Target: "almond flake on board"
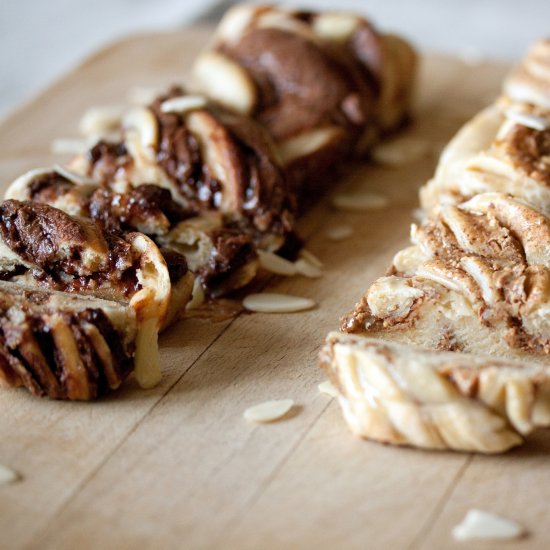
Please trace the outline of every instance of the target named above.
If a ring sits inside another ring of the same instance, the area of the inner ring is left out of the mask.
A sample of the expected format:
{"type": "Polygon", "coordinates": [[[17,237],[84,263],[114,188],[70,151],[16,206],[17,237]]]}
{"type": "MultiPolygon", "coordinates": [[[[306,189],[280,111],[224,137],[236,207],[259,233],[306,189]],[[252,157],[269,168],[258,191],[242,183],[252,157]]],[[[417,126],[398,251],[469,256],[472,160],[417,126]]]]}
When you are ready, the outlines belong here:
{"type": "Polygon", "coordinates": [[[312,309],[316,304],[312,299],[276,293],[259,293],[257,294],[251,294],[244,298],[243,305],[247,310],[251,311],[267,313],[290,313],[312,309]]]}
{"type": "Polygon", "coordinates": [[[313,278],[318,278],[322,276],[322,270],[317,266],[302,258],[294,262],[295,269],[297,273],[306,277],[313,278]]]}
{"type": "Polygon", "coordinates": [[[525,534],[525,530],[519,523],[497,515],[493,513],[477,509],[471,509],[467,513],[463,521],[454,527],[452,531],[453,537],[457,540],[464,541],[478,539],[515,539],[520,537],[525,534]]]}
{"type": "Polygon", "coordinates": [[[280,275],[291,276],[296,274],[296,267],[294,263],[274,253],[266,251],[258,250],[258,254],[260,266],[267,271],[280,275]]]}
{"type": "Polygon", "coordinates": [[[282,400],[272,400],[252,406],[246,409],[243,414],[244,417],[247,421],[257,423],[269,423],[280,419],[286,415],[291,410],[294,405],[294,401],[291,399],[284,399],[282,400]]]}
{"type": "Polygon", "coordinates": [[[318,387],[319,392],[332,397],[336,397],[338,396],[338,392],[336,388],[332,383],[332,382],[328,380],[319,384],[318,387]]]}
{"type": "Polygon", "coordinates": [[[382,165],[398,167],[415,161],[425,156],[430,150],[430,144],[426,141],[410,137],[402,137],[380,144],[373,149],[371,156],[373,160],[382,165]]]}
{"type": "Polygon", "coordinates": [[[77,138],[59,138],[52,141],[50,146],[50,150],[52,154],[57,154],[61,155],[66,154],[75,155],[83,153],[87,150],[87,144],[86,140],[81,139],[77,138]]]}
{"type": "Polygon", "coordinates": [[[382,209],[386,207],[390,202],[386,196],[374,193],[364,192],[349,192],[347,193],[339,193],[332,196],[332,203],[334,207],[340,210],[355,211],[366,211],[382,209]]]}
{"type": "Polygon", "coordinates": [[[326,237],[330,240],[335,241],[341,241],[346,239],[352,236],[354,231],[352,227],[348,225],[336,225],[328,228],[325,232],[326,237]]]}
{"type": "Polygon", "coordinates": [[[0,485],[4,485],[12,483],[21,479],[21,477],[18,473],[11,469],[1,464],[0,465],[0,485]]]}
{"type": "Polygon", "coordinates": [[[322,269],[324,264],[321,260],[306,248],[301,248],[299,256],[311,264],[320,269],[322,269]]]}

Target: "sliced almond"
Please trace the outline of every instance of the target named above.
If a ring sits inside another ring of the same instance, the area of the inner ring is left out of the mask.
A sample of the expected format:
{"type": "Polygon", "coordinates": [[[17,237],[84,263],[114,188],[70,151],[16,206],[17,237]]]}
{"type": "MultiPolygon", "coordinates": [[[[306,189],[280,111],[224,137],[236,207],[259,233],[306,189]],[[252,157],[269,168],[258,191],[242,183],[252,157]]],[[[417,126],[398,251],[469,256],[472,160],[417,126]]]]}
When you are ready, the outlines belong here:
{"type": "Polygon", "coordinates": [[[328,228],[325,232],[326,237],[333,241],[341,241],[346,239],[352,236],[353,232],[353,228],[348,225],[339,225],[333,226],[328,228]]]}
{"type": "Polygon", "coordinates": [[[338,391],[334,385],[333,386],[332,382],[327,380],[319,384],[318,387],[319,392],[328,395],[332,397],[337,397],[338,395],[338,391]]]}
{"type": "Polygon", "coordinates": [[[513,122],[532,129],[539,131],[544,131],[550,127],[550,121],[545,118],[528,113],[520,111],[514,108],[510,108],[505,112],[506,117],[513,122]]]}
{"type": "Polygon", "coordinates": [[[209,97],[242,114],[250,114],[253,110],[257,99],[256,86],[246,70],[237,63],[223,54],[215,52],[208,52],[198,57],[193,69],[193,79],[197,88],[209,97]]]}
{"type": "Polygon", "coordinates": [[[207,100],[204,96],[196,95],[187,95],[183,96],[177,97],[164,101],[161,105],[161,111],[164,113],[173,113],[184,114],[191,111],[205,108],[208,104],[207,100]]]}
{"type": "Polygon", "coordinates": [[[13,470],[5,466],[0,464],[0,485],[4,485],[12,483],[21,479],[19,474],[13,470]]]}
{"type": "Polygon", "coordinates": [[[374,161],[387,166],[401,166],[413,162],[422,158],[428,154],[430,150],[430,145],[428,142],[414,138],[400,138],[383,143],[374,148],[371,154],[374,161]]]}
{"type": "Polygon", "coordinates": [[[294,405],[294,401],[291,399],[286,399],[282,400],[273,400],[258,404],[248,408],[244,412],[243,416],[247,421],[257,423],[269,423],[280,419],[288,413],[294,405]]]}
{"type": "Polygon", "coordinates": [[[50,146],[50,150],[52,154],[68,154],[75,155],[83,153],[87,150],[87,141],[82,139],[74,138],[60,138],[53,141],[50,146]]]}
{"type": "Polygon", "coordinates": [[[477,509],[473,509],[468,511],[463,521],[458,525],[453,528],[452,533],[454,538],[461,541],[477,539],[513,539],[518,538],[525,534],[524,528],[517,522],[504,518],[493,513],[477,509]]]}
{"type": "Polygon", "coordinates": [[[294,264],[296,272],[297,273],[306,277],[313,278],[318,278],[322,276],[322,270],[318,267],[309,262],[302,258],[297,260],[294,264]]]}
{"type": "Polygon", "coordinates": [[[195,277],[193,287],[191,300],[186,304],[186,310],[192,310],[197,308],[204,303],[205,297],[204,290],[201,281],[199,277],[195,277]]]}
{"type": "Polygon", "coordinates": [[[332,202],[333,206],[340,210],[357,211],[365,211],[381,209],[385,208],[388,205],[389,201],[387,197],[379,194],[364,192],[350,192],[348,193],[340,193],[332,196],[332,202]]]}
{"type": "Polygon", "coordinates": [[[288,313],[302,311],[312,309],[316,305],[314,301],[307,298],[275,293],[264,293],[260,294],[252,294],[247,296],[243,301],[243,305],[247,310],[266,313],[288,313]]]}
{"type": "Polygon", "coordinates": [[[104,106],[102,107],[93,107],[87,110],[81,119],[79,126],[80,132],[85,136],[93,134],[101,134],[107,131],[113,130],[120,126],[122,118],[126,108],[119,106],[104,106]]]}
{"type": "Polygon", "coordinates": [[[67,169],[57,164],[53,166],[53,170],[58,174],[75,184],[79,185],[96,184],[95,180],[86,176],[77,173],[67,169]]]}
{"type": "Polygon", "coordinates": [[[258,250],[258,254],[260,266],[267,271],[277,274],[287,276],[291,276],[296,274],[296,267],[294,263],[271,252],[258,250]]]}
{"type": "Polygon", "coordinates": [[[324,264],[311,252],[308,250],[304,248],[303,247],[300,251],[299,256],[313,265],[319,268],[319,269],[323,268],[324,264]]]}

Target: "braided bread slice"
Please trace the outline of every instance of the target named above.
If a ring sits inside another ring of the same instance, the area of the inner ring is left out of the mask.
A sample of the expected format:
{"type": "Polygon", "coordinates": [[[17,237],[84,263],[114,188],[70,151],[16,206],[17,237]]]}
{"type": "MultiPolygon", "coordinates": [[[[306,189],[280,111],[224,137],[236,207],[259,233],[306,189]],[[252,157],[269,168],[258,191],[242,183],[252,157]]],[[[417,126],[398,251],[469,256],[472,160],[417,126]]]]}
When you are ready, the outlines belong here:
{"type": "Polygon", "coordinates": [[[469,354],[436,352],[377,339],[331,333],[321,354],[321,364],[338,390],[338,399],[350,428],[356,435],[386,443],[432,449],[448,449],[489,453],[502,452],[522,443],[524,437],[538,428],[550,426],[550,367],[469,354]]]}
{"type": "Polygon", "coordinates": [[[174,200],[167,189],[151,184],[142,184],[137,186],[121,183],[109,187],[90,183],[79,184],[54,171],[46,169],[32,171],[18,178],[7,190],[5,197],[18,200],[29,200],[50,205],[69,213],[96,221],[106,230],[126,233],[138,231],[145,234],[157,243],[169,269],[172,286],[172,305],[169,320],[173,320],[184,311],[191,283],[185,265],[199,279],[208,295],[218,296],[246,285],[255,277],[258,267],[256,246],[261,248],[278,247],[265,235],[261,235],[241,219],[240,223],[228,216],[214,210],[199,213],[193,210],[188,210],[174,200]],[[181,296],[181,300],[175,300],[174,296],[181,296]]]}
{"type": "Polygon", "coordinates": [[[236,111],[253,117],[267,128],[276,141],[284,163],[297,186],[297,195],[304,196],[317,183],[311,180],[324,174],[326,169],[348,157],[352,150],[362,153],[375,141],[378,135],[396,128],[408,114],[417,58],[411,47],[398,37],[378,33],[368,21],[357,15],[331,12],[321,13],[298,11],[282,7],[240,5],[228,11],[220,23],[211,48],[199,57],[194,67],[195,84],[201,92],[236,111]]]}
{"type": "Polygon", "coordinates": [[[504,85],[504,96],[465,125],[448,145],[442,155],[434,178],[420,190],[421,206],[428,210],[440,204],[457,204],[480,193],[491,192],[500,192],[512,195],[530,203],[549,217],[550,210],[550,41],[539,41],[532,47],[522,64],[510,74],[504,85]]]}
{"type": "MultiPolygon", "coordinates": [[[[118,387],[134,368],[134,359],[138,337],[139,324],[135,310],[120,302],[38,288],[0,280],[0,385],[10,387],[25,386],[33,395],[46,396],[55,399],[90,400],[118,387]]],[[[145,353],[154,361],[154,349],[145,349],[145,353]]]]}
{"type": "Polygon", "coordinates": [[[55,208],[37,202],[8,200],[0,205],[0,279],[28,287],[51,290],[72,294],[87,295],[95,298],[125,303],[133,311],[137,321],[136,350],[136,378],[143,387],[152,387],[160,380],[160,371],[157,342],[158,332],[170,312],[171,290],[170,276],[165,260],[156,245],[145,235],[135,232],[121,235],[101,230],[100,226],[88,219],[73,217],[55,208]]]}
{"type": "Polygon", "coordinates": [[[69,164],[68,168],[97,182],[112,187],[118,184],[154,184],[169,190],[173,200],[190,213],[213,210],[247,220],[255,230],[281,245],[293,224],[294,200],[270,137],[260,125],[250,118],[234,114],[208,103],[203,97],[189,96],[180,88],[174,87],[154,101],[150,106],[134,108],[128,111],[122,121],[122,140],[117,142],[99,140],[86,154],[78,156],[69,164]]]}
{"type": "Polygon", "coordinates": [[[413,226],[412,237],[414,245],[395,255],[389,275],[374,282],[354,311],[343,320],[342,329],[349,332],[363,332],[431,348],[495,354],[506,357],[520,357],[547,362],[550,351],[550,226],[550,220],[523,202],[502,194],[490,193],[478,195],[459,206],[445,205],[421,227],[413,226]]]}

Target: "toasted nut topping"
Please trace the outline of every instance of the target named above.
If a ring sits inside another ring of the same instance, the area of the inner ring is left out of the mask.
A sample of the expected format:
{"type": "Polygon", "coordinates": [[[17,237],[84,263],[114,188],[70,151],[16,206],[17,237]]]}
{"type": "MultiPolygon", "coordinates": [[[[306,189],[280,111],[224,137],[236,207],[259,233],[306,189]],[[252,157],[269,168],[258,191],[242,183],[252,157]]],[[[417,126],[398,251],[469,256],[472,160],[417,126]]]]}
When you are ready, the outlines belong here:
{"type": "Polygon", "coordinates": [[[73,154],[75,155],[80,154],[86,151],[88,146],[87,142],[85,140],[76,138],[60,138],[52,141],[50,148],[51,154],[73,154]]]}
{"type": "Polygon", "coordinates": [[[313,300],[306,298],[274,293],[265,293],[261,294],[252,294],[246,297],[243,301],[243,305],[247,310],[268,313],[288,313],[301,311],[311,309],[316,305],[313,300]]]}
{"type": "Polygon", "coordinates": [[[381,144],[374,148],[371,155],[374,160],[381,164],[389,166],[401,166],[418,160],[426,155],[430,149],[430,145],[425,141],[413,138],[400,138],[381,144]]]}
{"type": "Polygon", "coordinates": [[[93,134],[101,134],[107,131],[111,131],[119,127],[125,110],[123,107],[117,106],[105,106],[103,107],[93,107],[87,110],[80,121],[79,128],[80,132],[85,136],[93,134]]]}
{"type": "Polygon", "coordinates": [[[70,181],[78,185],[96,184],[95,180],[67,169],[57,164],[53,166],[53,170],[58,174],[70,181]]]}
{"type": "Polygon", "coordinates": [[[0,464],[0,485],[4,485],[7,484],[12,483],[21,479],[21,476],[16,472],[9,468],[5,466],[0,464]]]}
{"type": "Polygon", "coordinates": [[[207,101],[204,96],[194,95],[184,95],[186,96],[177,97],[164,101],[161,105],[161,111],[164,113],[174,113],[183,114],[190,111],[201,109],[207,106],[207,101]]]}
{"type": "Polygon", "coordinates": [[[327,238],[333,241],[339,241],[344,240],[350,237],[353,233],[353,228],[348,225],[339,225],[330,227],[326,230],[325,234],[327,238]]]}
{"type": "Polygon", "coordinates": [[[526,532],[521,525],[514,521],[504,518],[492,513],[476,509],[473,509],[468,511],[462,523],[454,527],[452,533],[454,538],[462,541],[476,539],[511,539],[518,538],[526,532]]]}
{"type": "Polygon", "coordinates": [[[243,416],[247,421],[257,423],[267,423],[280,419],[288,413],[294,405],[294,401],[290,399],[285,399],[283,400],[272,400],[247,408],[244,412],[243,416]]]}
{"type": "Polygon", "coordinates": [[[319,384],[318,387],[319,392],[328,395],[332,397],[336,397],[338,396],[338,392],[335,386],[331,382],[327,380],[319,384]]]}
{"type": "Polygon", "coordinates": [[[287,276],[291,276],[296,274],[296,267],[294,263],[271,252],[263,251],[259,250],[258,253],[259,261],[262,268],[272,273],[287,276]]]}
{"type": "Polygon", "coordinates": [[[528,113],[520,111],[512,107],[507,110],[505,114],[508,119],[516,123],[529,128],[539,131],[544,131],[550,127],[550,122],[548,119],[528,113]]]}
{"type": "Polygon", "coordinates": [[[384,208],[388,205],[389,201],[387,197],[382,195],[372,193],[360,192],[350,193],[335,194],[332,198],[332,202],[333,206],[340,210],[357,211],[364,211],[380,209],[384,208]]]}
{"type": "Polygon", "coordinates": [[[309,262],[302,258],[296,261],[294,265],[297,273],[304,276],[311,278],[318,278],[322,276],[322,270],[318,267],[309,262]]]}

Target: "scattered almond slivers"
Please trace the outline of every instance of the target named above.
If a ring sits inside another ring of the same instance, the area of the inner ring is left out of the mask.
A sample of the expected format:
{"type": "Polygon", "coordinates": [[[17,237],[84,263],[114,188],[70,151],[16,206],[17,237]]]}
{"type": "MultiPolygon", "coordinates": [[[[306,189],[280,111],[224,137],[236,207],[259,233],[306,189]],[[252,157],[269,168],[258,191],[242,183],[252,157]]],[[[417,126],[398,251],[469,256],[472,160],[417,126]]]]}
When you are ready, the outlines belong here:
{"type": "Polygon", "coordinates": [[[334,207],[341,210],[356,211],[365,211],[381,209],[385,208],[388,205],[389,201],[387,197],[383,195],[373,193],[361,192],[351,192],[347,193],[340,193],[332,196],[332,203],[334,207]]]}
{"type": "Polygon", "coordinates": [[[333,241],[341,241],[346,239],[352,236],[353,232],[353,228],[348,225],[339,225],[333,226],[328,228],[325,232],[327,238],[333,241]]]}
{"type": "Polygon", "coordinates": [[[338,396],[338,392],[335,386],[331,382],[327,380],[319,384],[318,387],[319,392],[332,397],[336,397],[338,396]]]}
{"type": "Polygon", "coordinates": [[[308,250],[304,248],[302,248],[299,254],[300,258],[302,258],[311,264],[320,269],[322,269],[324,265],[315,255],[308,250]]]}
{"type": "Polygon", "coordinates": [[[21,478],[19,474],[11,469],[5,466],[0,464],[0,485],[9,484],[19,480],[21,478]]]}
{"type": "Polygon", "coordinates": [[[302,258],[297,260],[294,264],[297,273],[304,276],[311,278],[317,278],[321,277],[323,273],[321,269],[302,258]]]}
{"type": "Polygon", "coordinates": [[[388,166],[401,166],[415,161],[425,156],[430,150],[430,144],[424,140],[408,137],[402,137],[380,144],[373,149],[371,156],[377,163],[388,166]]]}
{"type": "Polygon", "coordinates": [[[67,169],[57,164],[53,166],[53,170],[58,174],[75,184],[79,185],[96,184],[95,180],[67,169]]]}
{"type": "Polygon", "coordinates": [[[290,313],[312,309],[317,304],[312,300],[307,298],[275,293],[263,293],[261,294],[249,294],[243,301],[243,305],[247,310],[252,311],[266,313],[290,313]]]}
{"type": "Polygon", "coordinates": [[[172,98],[165,101],[161,104],[161,111],[164,113],[171,113],[184,114],[187,112],[195,110],[202,109],[207,106],[207,101],[204,96],[196,95],[186,95],[183,96],[172,98]]]}
{"type": "Polygon", "coordinates": [[[452,532],[454,539],[462,541],[477,539],[513,539],[518,538],[525,534],[524,528],[516,522],[502,517],[492,513],[477,509],[473,509],[468,511],[463,521],[453,528],[452,532]]]}
{"type": "Polygon", "coordinates": [[[88,145],[86,141],[82,139],[76,138],[60,138],[52,141],[50,146],[50,150],[52,154],[68,154],[75,155],[80,154],[86,151],[88,145]]]}
{"type": "Polygon", "coordinates": [[[91,135],[100,134],[117,129],[121,125],[122,118],[126,109],[120,106],[105,106],[101,107],[92,107],[85,112],[79,123],[79,129],[82,134],[86,136],[91,135]]]}
{"type": "Polygon", "coordinates": [[[306,276],[306,277],[315,278],[322,276],[322,272],[318,265],[318,262],[314,263],[303,258],[299,259],[295,262],[292,262],[274,253],[260,250],[258,252],[259,261],[262,268],[272,273],[287,276],[292,276],[298,274],[306,276]]]}
{"type": "Polygon", "coordinates": [[[269,423],[280,419],[286,415],[291,410],[294,405],[294,401],[291,399],[284,399],[282,400],[272,400],[252,406],[246,409],[243,414],[244,417],[247,421],[257,423],[269,423]]]}
{"type": "Polygon", "coordinates": [[[258,254],[260,266],[264,269],[272,273],[279,274],[277,275],[291,276],[296,274],[296,268],[294,263],[274,253],[266,251],[258,250],[258,254]]]}

